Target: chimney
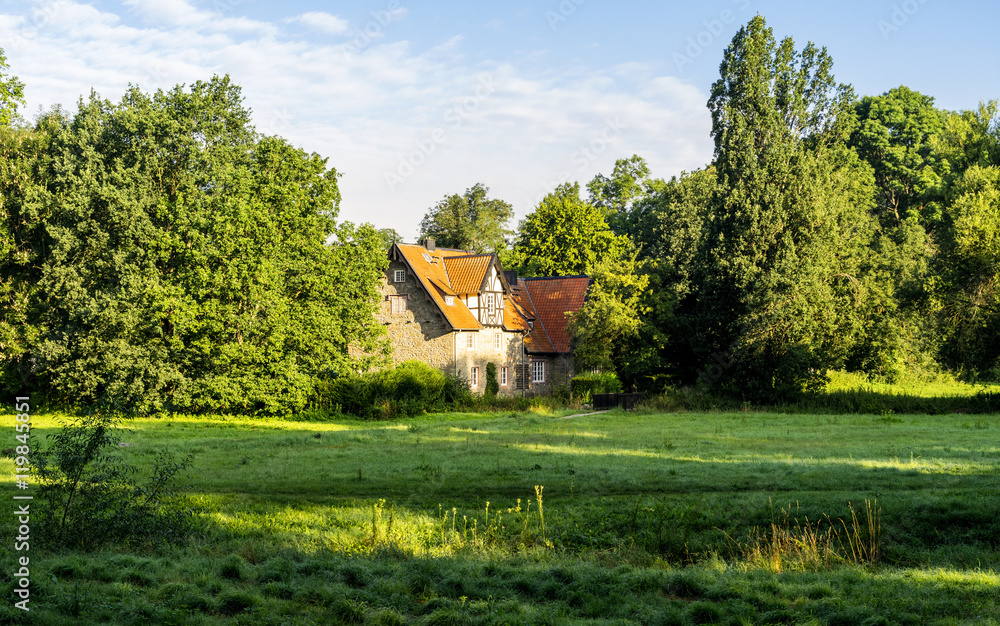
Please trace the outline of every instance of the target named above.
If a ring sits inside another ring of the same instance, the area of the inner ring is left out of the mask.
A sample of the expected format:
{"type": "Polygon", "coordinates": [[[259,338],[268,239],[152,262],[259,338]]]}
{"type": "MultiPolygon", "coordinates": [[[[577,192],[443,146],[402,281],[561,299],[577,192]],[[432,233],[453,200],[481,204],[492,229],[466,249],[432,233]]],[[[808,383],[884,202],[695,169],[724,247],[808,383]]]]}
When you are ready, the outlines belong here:
{"type": "Polygon", "coordinates": [[[425,239],[425,246],[428,251],[434,251],[436,248],[436,243],[435,239],[429,237],[425,239]]]}

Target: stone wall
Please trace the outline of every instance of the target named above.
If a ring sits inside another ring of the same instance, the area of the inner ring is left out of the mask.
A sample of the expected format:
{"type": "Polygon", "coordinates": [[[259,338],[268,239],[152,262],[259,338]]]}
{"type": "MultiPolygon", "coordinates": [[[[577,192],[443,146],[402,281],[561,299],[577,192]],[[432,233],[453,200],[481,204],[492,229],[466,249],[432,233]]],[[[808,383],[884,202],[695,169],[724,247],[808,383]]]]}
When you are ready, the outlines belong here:
{"type": "Polygon", "coordinates": [[[393,349],[392,360],[395,365],[408,360],[419,360],[445,371],[453,371],[454,357],[454,339],[450,326],[413,274],[407,272],[405,282],[397,283],[393,282],[394,270],[406,270],[405,263],[392,261],[380,286],[382,301],[376,319],[386,326],[393,349]],[[408,295],[406,312],[393,314],[390,296],[408,295]]]}
{"type": "Polygon", "coordinates": [[[547,395],[564,386],[568,393],[570,381],[574,374],[573,358],[571,354],[528,354],[526,360],[529,364],[529,376],[530,374],[530,361],[545,361],[545,381],[541,383],[531,383],[531,395],[547,395]]]}

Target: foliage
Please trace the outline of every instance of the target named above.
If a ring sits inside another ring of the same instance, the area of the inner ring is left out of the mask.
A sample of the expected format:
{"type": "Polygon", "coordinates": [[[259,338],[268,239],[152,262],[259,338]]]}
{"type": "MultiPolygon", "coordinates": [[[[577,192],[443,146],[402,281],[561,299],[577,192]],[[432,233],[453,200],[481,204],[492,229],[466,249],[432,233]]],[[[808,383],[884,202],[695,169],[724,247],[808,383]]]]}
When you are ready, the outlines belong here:
{"type": "Polygon", "coordinates": [[[513,213],[512,205],[502,200],[488,198],[489,188],[478,182],[462,195],[456,194],[447,196],[430,209],[421,222],[420,227],[420,236],[434,238],[438,246],[472,251],[477,254],[484,253],[492,253],[506,249],[506,238],[510,233],[506,226],[513,213]]]}
{"type": "Polygon", "coordinates": [[[640,305],[648,284],[648,278],[637,271],[637,262],[632,258],[623,258],[617,264],[610,260],[601,260],[589,269],[591,282],[584,305],[568,320],[568,328],[573,338],[574,359],[578,369],[600,369],[612,371],[632,355],[622,350],[630,339],[636,336],[644,309],[640,305]]]}
{"type": "Polygon", "coordinates": [[[614,373],[608,372],[597,372],[581,374],[571,379],[570,384],[570,389],[574,398],[584,402],[590,401],[594,394],[613,393],[619,393],[623,390],[622,383],[614,373]]]}
{"type": "Polygon", "coordinates": [[[112,409],[99,411],[85,417],[71,419],[59,432],[49,435],[50,445],[45,447],[37,440],[33,441],[30,459],[33,471],[39,479],[37,528],[39,535],[45,544],[52,547],[72,547],[85,550],[98,548],[107,543],[126,542],[169,541],[183,536],[190,526],[192,510],[177,503],[178,489],[175,478],[190,466],[192,455],[177,463],[169,453],[160,453],[152,460],[148,481],[140,484],[135,477],[140,468],[126,463],[112,452],[122,443],[118,430],[123,418],[112,409]]]}
{"type": "Polygon", "coordinates": [[[737,33],[727,50],[709,104],[713,119],[718,188],[696,277],[698,291],[697,322],[703,370],[701,380],[726,393],[736,394],[752,401],[793,397],[803,390],[823,385],[823,372],[842,363],[851,345],[858,340],[858,304],[864,294],[862,264],[873,228],[866,209],[871,197],[871,170],[842,144],[851,120],[851,89],[834,81],[829,54],[811,44],[797,53],[790,37],[777,44],[762,17],[757,16],[737,33]]]}
{"type": "Polygon", "coordinates": [[[24,94],[24,85],[16,76],[6,75],[5,70],[9,69],[4,51],[0,47],[0,128],[10,127],[17,119],[17,107],[25,105],[24,94]]]}
{"type": "Polygon", "coordinates": [[[532,213],[520,224],[517,242],[512,261],[522,276],[556,276],[585,275],[600,261],[616,264],[628,256],[630,245],[627,237],[616,235],[607,224],[601,210],[580,198],[580,185],[565,183],[544,198],[532,213]]]}
{"type": "Polygon", "coordinates": [[[943,358],[948,365],[995,379],[1000,377],[1000,293],[997,286],[1000,279],[1000,167],[975,165],[967,169],[954,187],[954,195],[938,261],[947,332],[943,346],[943,358]]]}
{"type": "Polygon", "coordinates": [[[634,225],[638,220],[638,215],[644,208],[643,201],[663,189],[664,184],[662,180],[651,178],[649,168],[645,160],[637,154],[627,159],[617,159],[610,178],[598,173],[587,185],[590,204],[602,210],[605,218],[614,233],[620,235],[628,235],[634,239],[635,235],[634,225]]]}
{"type": "Polygon", "coordinates": [[[485,387],[485,396],[488,398],[495,398],[499,392],[499,382],[497,376],[497,368],[495,363],[489,362],[486,367],[485,374],[486,374],[485,387]]]}
{"type": "Polygon", "coordinates": [[[394,368],[374,371],[361,375],[345,375],[329,381],[322,391],[323,397],[319,398],[320,402],[328,406],[337,406],[344,413],[367,419],[384,419],[402,416],[411,416],[430,410],[439,409],[445,404],[448,387],[446,376],[439,370],[419,361],[407,361],[394,368]]]}
{"type": "Polygon", "coordinates": [[[374,228],[334,223],[340,198],[335,173],[319,155],[308,155],[276,137],[262,137],[253,130],[239,88],[223,77],[191,86],[148,95],[133,87],[117,106],[92,95],[72,118],[57,110],[41,118],[33,134],[17,147],[5,144],[25,161],[15,166],[29,173],[6,183],[15,192],[6,210],[19,226],[3,272],[38,281],[20,293],[30,330],[3,362],[8,384],[49,388],[52,403],[92,403],[106,393],[132,395],[143,407],[278,413],[302,409],[318,375],[385,361],[384,328],[375,324],[376,286],[387,261],[374,228]],[[350,352],[369,356],[359,362],[350,352]],[[17,365],[32,362],[29,372],[17,365]]]}
{"type": "Polygon", "coordinates": [[[851,135],[850,143],[862,158],[872,166],[879,191],[879,200],[875,212],[884,226],[897,225],[912,214],[926,226],[936,225],[942,215],[943,184],[942,173],[947,167],[933,147],[942,128],[943,114],[934,107],[932,98],[901,86],[882,95],[862,98],[856,105],[858,124],[851,135]]]}

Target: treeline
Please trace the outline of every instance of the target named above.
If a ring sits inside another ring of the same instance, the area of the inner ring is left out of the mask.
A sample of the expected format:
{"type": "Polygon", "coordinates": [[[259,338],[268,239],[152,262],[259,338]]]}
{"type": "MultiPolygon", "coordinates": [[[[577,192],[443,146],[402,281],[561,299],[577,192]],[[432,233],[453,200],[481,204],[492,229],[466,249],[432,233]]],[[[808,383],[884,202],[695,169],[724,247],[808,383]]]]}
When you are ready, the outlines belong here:
{"type": "MultiPolygon", "coordinates": [[[[831,368],[865,373],[874,380],[893,382],[905,376],[932,376],[947,370],[967,380],[1000,381],[1000,293],[996,290],[1000,260],[1000,134],[997,101],[983,103],[975,110],[952,112],[935,108],[933,98],[900,86],[878,96],[857,97],[850,86],[836,82],[827,50],[810,44],[799,50],[790,38],[778,41],[759,15],[740,30],[726,50],[708,105],[713,119],[714,160],[704,168],[666,181],[654,178],[641,157],[619,160],[610,176],[599,175],[587,185],[588,199],[582,199],[579,184],[565,184],[547,196],[500,248],[506,266],[528,274],[589,274],[595,279],[587,305],[572,322],[579,365],[614,372],[631,388],[650,391],[699,385],[718,395],[771,404],[792,401],[804,391],[821,389],[831,368]]],[[[423,220],[422,232],[459,247],[476,247],[451,225],[462,209],[481,221],[484,196],[474,188],[466,195],[446,198],[423,220]]]]}
{"type": "MultiPolygon", "coordinates": [[[[0,123],[0,379],[5,395],[43,395],[48,406],[82,406],[108,399],[141,410],[223,411],[280,413],[302,410],[325,374],[368,368],[388,353],[384,330],[374,323],[377,284],[387,263],[378,231],[335,221],[340,201],[336,172],[321,158],[254,130],[238,88],[225,77],[148,95],[132,87],[117,104],[91,94],[73,115],[56,107],[31,125],[0,123]]],[[[11,111],[21,100],[20,91],[0,89],[0,111],[11,111]]],[[[0,84],[20,85],[0,72],[0,84]]]]}

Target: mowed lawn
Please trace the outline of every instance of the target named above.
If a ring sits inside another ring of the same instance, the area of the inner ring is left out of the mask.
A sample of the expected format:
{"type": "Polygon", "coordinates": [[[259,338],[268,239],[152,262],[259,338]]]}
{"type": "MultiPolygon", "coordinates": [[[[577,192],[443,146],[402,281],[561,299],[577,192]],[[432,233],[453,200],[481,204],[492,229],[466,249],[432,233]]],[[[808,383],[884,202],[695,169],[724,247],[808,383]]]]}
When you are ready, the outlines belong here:
{"type": "MultiPolygon", "coordinates": [[[[174,416],[134,420],[118,453],[142,466],[160,449],[195,457],[183,493],[199,510],[197,527],[189,542],[174,547],[147,541],[90,554],[33,552],[33,623],[529,623],[869,623],[990,623],[1000,611],[1000,416],[792,415],[757,413],[607,413],[577,416],[566,410],[552,413],[435,414],[393,422],[304,422],[295,420],[174,416]],[[875,527],[876,562],[856,563],[849,534],[875,527]],[[810,559],[809,538],[827,540],[825,558],[810,559]],[[777,533],[787,540],[781,550],[768,549],[777,533]]],[[[38,435],[56,426],[56,416],[39,415],[32,422],[38,435]]],[[[4,457],[4,493],[12,495],[12,460],[4,457]]],[[[4,555],[4,580],[9,590],[12,559],[4,555]]],[[[13,447],[13,416],[1,419],[13,447]]],[[[8,515],[1,532],[13,538],[14,529],[8,515]]],[[[21,617],[8,602],[3,620],[21,617]]]]}

